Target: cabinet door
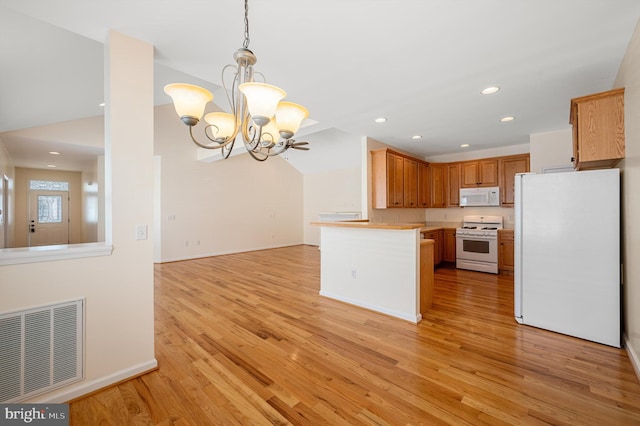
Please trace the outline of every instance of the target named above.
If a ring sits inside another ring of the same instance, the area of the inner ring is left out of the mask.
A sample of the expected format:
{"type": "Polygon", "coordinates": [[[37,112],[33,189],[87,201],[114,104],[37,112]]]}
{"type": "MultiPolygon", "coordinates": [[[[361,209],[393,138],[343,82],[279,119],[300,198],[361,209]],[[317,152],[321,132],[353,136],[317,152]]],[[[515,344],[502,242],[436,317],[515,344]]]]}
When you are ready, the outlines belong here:
{"type": "Polygon", "coordinates": [[[403,157],[404,196],[403,194],[403,206],[409,208],[414,208],[418,207],[418,162],[414,160],[403,157]]]}
{"type": "Polygon", "coordinates": [[[490,159],[486,160],[482,160],[478,161],[478,186],[498,186],[498,161],[495,159],[490,159]]]}
{"type": "Polygon", "coordinates": [[[424,234],[426,239],[430,239],[434,240],[433,250],[434,254],[434,265],[437,265],[442,262],[443,242],[443,237],[442,230],[437,230],[429,232],[424,234]]]}
{"type": "Polygon", "coordinates": [[[389,204],[388,207],[403,207],[404,183],[404,169],[403,165],[404,161],[403,157],[402,157],[389,153],[387,155],[387,188],[389,204]]]}
{"type": "Polygon", "coordinates": [[[447,206],[452,207],[459,206],[460,175],[460,165],[457,163],[453,164],[448,164],[447,167],[448,182],[447,189],[447,206]]]}
{"type": "Polygon", "coordinates": [[[479,187],[498,186],[498,159],[483,159],[485,160],[480,160],[461,163],[460,169],[461,181],[461,187],[469,188],[470,187],[479,187]]]}
{"type": "Polygon", "coordinates": [[[515,193],[515,175],[518,173],[524,173],[529,171],[529,156],[528,154],[522,155],[507,157],[500,160],[501,180],[500,184],[501,188],[501,206],[513,206],[515,193]]]}
{"type": "Polygon", "coordinates": [[[478,163],[474,161],[472,162],[465,162],[460,164],[461,187],[476,187],[478,180],[478,163]]]}
{"type": "Polygon", "coordinates": [[[444,248],[442,257],[445,262],[456,262],[456,228],[445,228],[443,232],[444,236],[444,248]]]}
{"type": "Polygon", "coordinates": [[[418,207],[422,208],[426,208],[430,206],[431,188],[430,174],[430,170],[428,164],[424,163],[418,163],[418,207]]]}
{"type": "Polygon", "coordinates": [[[432,185],[431,192],[431,207],[436,208],[442,208],[446,207],[446,172],[444,164],[430,164],[431,174],[431,181],[432,185]]]}
{"type": "Polygon", "coordinates": [[[574,128],[574,155],[578,169],[612,167],[625,156],[624,109],[624,88],[573,99],[572,99],[570,118],[574,128]]]}
{"type": "Polygon", "coordinates": [[[436,232],[435,245],[434,262],[435,264],[439,264],[442,262],[443,258],[443,247],[444,241],[443,230],[441,229],[437,231],[436,232]]]}
{"type": "Polygon", "coordinates": [[[499,269],[506,271],[514,271],[514,234],[513,230],[500,230],[499,233],[499,269]]]}

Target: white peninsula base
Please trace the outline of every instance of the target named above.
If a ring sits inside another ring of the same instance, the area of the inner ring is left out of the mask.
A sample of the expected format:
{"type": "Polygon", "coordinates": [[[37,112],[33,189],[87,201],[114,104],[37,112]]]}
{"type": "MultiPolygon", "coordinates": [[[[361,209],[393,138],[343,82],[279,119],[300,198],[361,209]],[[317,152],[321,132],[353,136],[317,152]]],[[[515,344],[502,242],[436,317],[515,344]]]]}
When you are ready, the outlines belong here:
{"type": "Polygon", "coordinates": [[[424,225],[416,224],[400,224],[390,225],[361,222],[343,222],[339,223],[313,223],[321,226],[321,278],[320,295],[362,307],[416,323],[421,320],[420,305],[420,228],[424,225]]]}

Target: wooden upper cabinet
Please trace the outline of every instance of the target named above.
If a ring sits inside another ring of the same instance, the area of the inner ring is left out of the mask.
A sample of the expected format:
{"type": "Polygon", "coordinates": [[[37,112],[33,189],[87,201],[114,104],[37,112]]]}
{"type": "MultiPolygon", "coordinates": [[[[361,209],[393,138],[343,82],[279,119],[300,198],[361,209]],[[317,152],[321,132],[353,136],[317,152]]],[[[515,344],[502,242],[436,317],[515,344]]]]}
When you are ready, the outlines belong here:
{"type": "Polygon", "coordinates": [[[447,166],[447,176],[448,180],[447,185],[447,207],[455,207],[459,206],[460,172],[460,163],[448,163],[447,166]]]}
{"type": "Polygon", "coordinates": [[[404,200],[404,158],[387,152],[387,189],[388,199],[386,207],[402,207],[404,200]]]}
{"type": "Polygon", "coordinates": [[[431,188],[430,170],[427,163],[418,162],[418,208],[426,208],[430,206],[431,188]]]}
{"type": "Polygon", "coordinates": [[[435,208],[442,208],[446,207],[447,199],[446,201],[447,191],[447,164],[442,163],[438,164],[431,163],[429,166],[430,170],[431,186],[431,203],[430,207],[435,208]]]}
{"type": "Polygon", "coordinates": [[[471,161],[460,163],[460,187],[464,188],[477,187],[483,187],[498,186],[498,159],[483,159],[481,160],[471,161]]]}
{"type": "Polygon", "coordinates": [[[387,151],[386,149],[371,151],[372,165],[372,187],[373,191],[372,204],[372,208],[402,207],[403,201],[404,178],[403,173],[403,158],[387,151]]]}
{"type": "Polygon", "coordinates": [[[403,177],[404,181],[403,202],[403,206],[407,208],[418,208],[418,162],[415,160],[407,158],[403,158],[403,177]]]}
{"type": "Polygon", "coordinates": [[[570,123],[573,127],[573,160],[575,168],[579,170],[612,167],[625,156],[624,105],[624,88],[609,91],[573,99],[571,100],[570,117],[570,123]]]}
{"type": "Polygon", "coordinates": [[[530,171],[530,154],[523,154],[500,158],[500,171],[501,205],[507,207],[514,205],[515,191],[515,175],[518,173],[525,173],[530,171]]]}
{"type": "Polygon", "coordinates": [[[399,208],[406,207],[410,208],[427,207],[419,205],[419,191],[424,189],[420,183],[421,175],[421,167],[427,167],[429,163],[424,163],[414,158],[386,149],[371,151],[372,165],[372,188],[373,192],[372,203],[373,208],[399,208]]]}

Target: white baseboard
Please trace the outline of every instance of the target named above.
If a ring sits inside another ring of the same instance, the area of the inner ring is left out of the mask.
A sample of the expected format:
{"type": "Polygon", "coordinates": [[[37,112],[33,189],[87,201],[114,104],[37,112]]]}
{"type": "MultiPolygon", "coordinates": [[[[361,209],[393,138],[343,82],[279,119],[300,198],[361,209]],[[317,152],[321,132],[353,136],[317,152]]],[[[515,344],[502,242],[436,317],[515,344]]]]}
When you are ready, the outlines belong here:
{"type": "Polygon", "coordinates": [[[345,303],[363,308],[397,318],[417,324],[422,318],[421,313],[419,313],[415,316],[406,313],[393,311],[386,308],[361,302],[361,301],[354,300],[347,298],[329,292],[323,291],[318,292],[321,296],[340,301],[345,303]]]}
{"type": "Polygon", "coordinates": [[[624,344],[630,360],[637,376],[640,381],[640,357],[635,351],[625,332],[623,336],[624,344]]]}
{"type": "Polygon", "coordinates": [[[111,385],[139,375],[154,369],[159,365],[154,357],[152,360],[132,366],[128,368],[100,378],[88,381],[87,380],[81,381],[49,393],[37,397],[29,401],[31,403],[64,403],[83,396],[111,385]]]}
{"type": "Polygon", "coordinates": [[[194,254],[194,255],[169,258],[164,258],[160,260],[154,260],[154,263],[165,263],[181,261],[197,259],[202,258],[219,256],[231,254],[241,253],[264,250],[287,247],[302,245],[306,245],[303,243],[288,243],[286,244],[269,246],[249,248],[241,249],[243,250],[224,251],[209,253],[194,254]]]}

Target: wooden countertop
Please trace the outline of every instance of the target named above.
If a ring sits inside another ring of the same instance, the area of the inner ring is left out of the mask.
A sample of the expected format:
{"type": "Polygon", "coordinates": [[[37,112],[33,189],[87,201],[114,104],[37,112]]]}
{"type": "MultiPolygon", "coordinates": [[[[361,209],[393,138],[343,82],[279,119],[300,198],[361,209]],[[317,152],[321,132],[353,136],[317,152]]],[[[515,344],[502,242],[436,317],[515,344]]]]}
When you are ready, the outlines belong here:
{"type": "Polygon", "coordinates": [[[365,229],[378,229],[401,230],[420,229],[424,227],[424,223],[375,223],[364,220],[357,220],[353,221],[322,222],[311,222],[311,225],[335,227],[345,227],[365,229]]]}
{"type": "Polygon", "coordinates": [[[446,226],[426,225],[423,223],[394,223],[374,222],[370,222],[367,220],[353,220],[351,221],[313,222],[311,222],[311,225],[337,227],[346,227],[366,229],[379,229],[400,230],[419,229],[419,232],[430,232],[442,229],[449,228],[446,226]]]}

